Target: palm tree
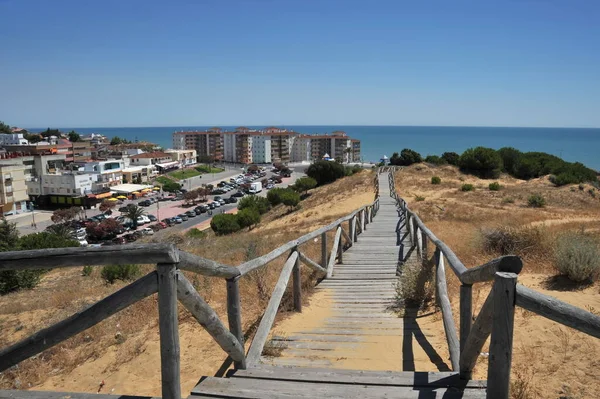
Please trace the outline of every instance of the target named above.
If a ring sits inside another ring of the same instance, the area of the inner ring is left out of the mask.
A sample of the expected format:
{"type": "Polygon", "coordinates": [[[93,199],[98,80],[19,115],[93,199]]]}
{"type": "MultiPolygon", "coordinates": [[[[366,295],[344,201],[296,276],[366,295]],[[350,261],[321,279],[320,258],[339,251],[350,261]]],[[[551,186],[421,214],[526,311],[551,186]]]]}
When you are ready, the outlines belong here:
{"type": "Polygon", "coordinates": [[[143,216],[146,212],[143,208],[136,205],[128,207],[126,212],[124,212],[124,216],[128,218],[132,221],[133,226],[133,230],[136,230],[138,226],[138,222],[137,221],[139,217],[143,216]]]}
{"type": "Polygon", "coordinates": [[[73,239],[73,229],[69,226],[65,224],[55,224],[50,226],[45,230],[48,232],[62,238],[66,240],[69,239],[73,239]]]}

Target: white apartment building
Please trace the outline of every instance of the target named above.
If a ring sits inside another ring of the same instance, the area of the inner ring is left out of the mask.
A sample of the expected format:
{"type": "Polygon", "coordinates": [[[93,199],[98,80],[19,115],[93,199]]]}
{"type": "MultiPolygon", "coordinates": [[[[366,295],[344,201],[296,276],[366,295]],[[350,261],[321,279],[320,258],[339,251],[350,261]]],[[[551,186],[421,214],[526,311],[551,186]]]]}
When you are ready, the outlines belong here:
{"type": "Polygon", "coordinates": [[[174,149],[169,149],[164,152],[170,156],[171,161],[178,163],[181,168],[193,165],[197,163],[197,151],[192,149],[187,150],[185,149],[178,150],[174,149]]]}
{"type": "Polygon", "coordinates": [[[271,163],[271,136],[265,135],[253,135],[252,138],[252,159],[254,163],[262,164],[271,163]]]}
{"type": "Polygon", "coordinates": [[[10,160],[3,160],[0,164],[0,215],[15,214],[21,213],[27,211],[27,202],[30,198],[27,194],[27,189],[25,177],[25,172],[26,166],[21,163],[10,160]]]}
{"type": "Polygon", "coordinates": [[[97,161],[85,163],[83,170],[84,172],[96,175],[98,176],[93,186],[94,191],[99,189],[106,188],[116,185],[122,184],[122,170],[124,167],[124,160],[108,160],[106,161],[97,161]]]}
{"type": "Polygon", "coordinates": [[[21,133],[14,133],[10,134],[0,134],[0,146],[11,145],[27,145],[29,144],[28,140],[25,139],[23,134],[21,133]]]}
{"type": "Polygon", "coordinates": [[[304,135],[299,135],[292,138],[291,143],[291,153],[290,158],[291,162],[298,162],[307,161],[311,160],[311,141],[310,136],[304,135]]]}
{"type": "Polygon", "coordinates": [[[74,173],[66,173],[59,175],[43,175],[27,182],[28,191],[30,195],[35,196],[44,195],[59,195],[66,196],[81,197],[92,193],[94,184],[99,175],[96,174],[72,172],[74,173]]]}

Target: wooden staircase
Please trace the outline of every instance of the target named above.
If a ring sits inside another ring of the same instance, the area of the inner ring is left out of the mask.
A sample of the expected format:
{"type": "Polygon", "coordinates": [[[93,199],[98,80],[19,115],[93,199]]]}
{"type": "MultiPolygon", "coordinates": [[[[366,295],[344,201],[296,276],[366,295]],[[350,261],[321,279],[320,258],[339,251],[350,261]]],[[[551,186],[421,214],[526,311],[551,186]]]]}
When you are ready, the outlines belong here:
{"type": "Polygon", "coordinates": [[[315,320],[311,320],[312,327],[296,329],[285,336],[272,336],[272,340],[285,348],[278,357],[261,356],[261,362],[245,370],[231,371],[227,378],[206,377],[193,389],[191,397],[293,398],[381,398],[485,398],[485,381],[461,381],[457,373],[450,372],[446,363],[430,348],[414,350],[412,337],[418,335],[417,341],[435,333],[421,330],[414,315],[401,318],[391,310],[396,294],[395,285],[404,265],[410,262],[419,262],[416,252],[410,251],[412,247],[404,220],[399,218],[395,199],[390,198],[386,175],[381,175],[379,187],[381,191],[380,206],[377,216],[360,236],[360,240],[344,253],[342,263],[335,265],[332,277],[324,280],[318,285],[316,294],[328,302],[331,310],[315,325],[315,320]],[[445,370],[434,372],[415,372],[415,362],[430,364],[429,370],[445,370]],[[362,370],[352,370],[358,365],[362,370]]]}

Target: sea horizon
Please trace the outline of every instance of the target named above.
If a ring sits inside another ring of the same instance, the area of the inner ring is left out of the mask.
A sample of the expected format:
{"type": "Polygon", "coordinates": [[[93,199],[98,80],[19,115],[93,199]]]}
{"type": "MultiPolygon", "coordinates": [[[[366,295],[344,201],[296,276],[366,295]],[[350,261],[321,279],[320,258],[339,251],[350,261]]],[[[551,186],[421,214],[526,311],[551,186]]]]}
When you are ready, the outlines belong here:
{"type": "MultiPolygon", "coordinates": [[[[492,126],[450,126],[396,125],[285,125],[199,125],[116,127],[57,127],[64,132],[74,130],[83,134],[97,133],[112,137],[117,136],[130,140],[141,140],[153,142],[164,148],[172,148],[172,132],[184,130],[203,130],[216,126],[229,130],[239,126],[259,129],[268,126],[275,126],[303,133],[330,133],[336,130],[343,130],[352,138],[361,139],[361,155],[365,162],[377,162],[385,155],[389,157],[395,152],[399,152],[405,148],[411,148],[424,156],[441,154],[448,151],[461,153],[469,147],[483,146],[497,149],[503,147],[513,147],[523,151],[533,151],[544,152],[558,156],[570,162],[580,162],[593,169],[600,170],[600,159],[596,154],[596,149],[600,144],[600,128],[588,127],[524,127],[492,126]]],[[[41,131],[47,128],[26,128],[32,131],[41,131]]]]}

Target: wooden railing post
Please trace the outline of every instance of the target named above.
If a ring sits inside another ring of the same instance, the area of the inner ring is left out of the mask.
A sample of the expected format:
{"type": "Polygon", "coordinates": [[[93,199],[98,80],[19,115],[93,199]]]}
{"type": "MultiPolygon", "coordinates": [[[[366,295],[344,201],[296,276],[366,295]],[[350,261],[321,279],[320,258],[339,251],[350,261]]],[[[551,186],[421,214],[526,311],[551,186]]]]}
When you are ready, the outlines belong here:
{"type": "Polygon", "coordinates": [[[354,242],[357,242],[356,229],[356,216],[353,216],[349,221],[349,233],[351,241],[352,241],[351,244],[352,246],[354,242]]]}
{"type": "MultiPolygon", "coordinates": [[[[341,264],[343,263],[343,237],[344,236],[340,235],[338,246],[338,254],[337,252],[338,263],[341,264]]],[[[341,223],[338,227],[340,229],[342,229],[341,223]]]]}
{"type": "Polygon", "coordinates": [[[490,349],[488,368],[488,377],[487,398],[498,399],[509,399],[510,377],[512,355],[514,316],[517,275],[513,273],[497,272],[495,278],[491,295],[493,295],[493,313],[490,349]]]}
{"type": "Polygon", "coordinates": [[[460,352],[463,352],[466,341],[471,329],[472,319],[472,285],[462,284],[460,288],[460,333],[459,331],[460,339],[460,352]]]}
{"type": "MultiPolygon", "coordinates": [[[[227,310],[229,329],[232,334],[236,337],[243,349],[244,347],[244,335],[242,327],[241,310],[239,287],[239,277],[226,279],[227,297],[227,310]]],[[[245,360],[241,362],[234,362],[234,367],[237,369],[246,369],[245,360]]]]}
{"type": "Polygon", "coordinates": [[[327,234],[328,233],[324,232],[321,235],[321,266],[325,269],[327,269],[328,264],[328,260],[327,239],[327,234]]]}
{"type": "Polygon", "coordinates": [[[428,238],[424,231],[421,231],[422,251],[422,255],[421,253],[422,259],[422,266],[426,266],[428,259],[428,238]]]}
{"type": "Polygon", "coordinates": [[[158,306],[161,361],[161,372],[162,398],[169,399],[181,399],[180,376],[180,354],[178,324],[177,297],[177,264],[171,263],[157,264],[158,284],[158,306]]]}
{"type": "MultiPolygon", "coordinates": [[[[298,256],[295,263],[292,273],[293,281],[293,298],[294,308],[296,312],[302,312],[302,293],[301,278],[300,261],[300,257],[298,256]]],[[[297,250],[297,248],[293,248],[292,253],[297,250]]]]}

